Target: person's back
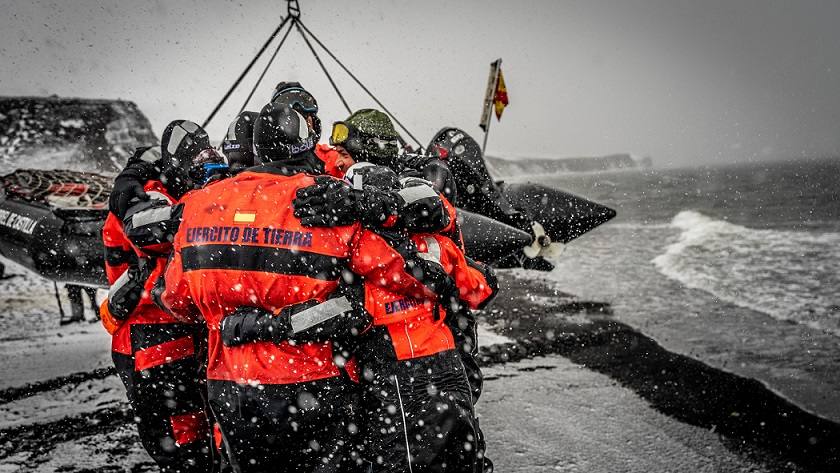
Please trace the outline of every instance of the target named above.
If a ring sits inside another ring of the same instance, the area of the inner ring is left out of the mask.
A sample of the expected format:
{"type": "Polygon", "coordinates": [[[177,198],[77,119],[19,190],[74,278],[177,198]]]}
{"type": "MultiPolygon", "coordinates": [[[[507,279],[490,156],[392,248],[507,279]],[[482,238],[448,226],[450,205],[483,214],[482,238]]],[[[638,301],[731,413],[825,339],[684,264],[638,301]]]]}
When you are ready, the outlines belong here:
{"type": "Polygon", "coordinates": [[[364,309],[371,315],[372,327],[362,336],[357,354],[360,370],[367,375],[361,379],[364,387],[363,405],[366,419],[365,439],[369,458],[376,464],[375,471],[392,472],[406,471],[455,472],[482,471],[485,447],[475,419],[470,386],[450,324],[459,304],[466,304],[473,309],[482,307],[495,296],[497,289],[492,272],[481,265],[470,262],[454,242],[446,236],[431,234],[418,234],[410,237],[423,258],[440,266],[455,282],[452,292],[437,299],[420,299],[408,297],[365,283],[363,287],[364,309]]]}
{"type": "MultiPolygon", "coordinates": [[[[416,233],[409,236],[403,231],[379,230],[395,246],[413,248],[426,264],[438,267],[449,283],[437,284],[436,297],[415,298],[363,280],[349,292],[369,316],[370,326],[361,332],[355,352],[362,372],[364,418],[365,456],[375,464],[375,471],[480,471],[484,458],[484,446],[473,413],[471,390],[452,329],[453,321],[463,304],[472,309],[482,308],[495,296],[497,289],[495,277],[488,267],[469,260],[453,239],[438,233],[416,233]]],[[[417,191],[409,181],[401,180],[392,169],[360,162],[349,169],[346,177],[355,187],[405,191],[408,196],[417,191]]]]}
{"type": "MultiPolygon", "coordinates": [[[[111,335],[114,335],[113,348],[116,352],[131,355],[131,339],[128,328],[131,324],[179,323],[180,321],[165,312],[155,305],[149,292],[156,277],[151,275],[161,276],[166,264],[165,259],[156,259],[148,258],[145,263],[152,266],[143,268],[144,273],[148,273],[143,280],[147,288],[131,308],[130,314],[127,310],[123,317],[117,316],[115,327],[111,335]]],[[[119,290],[120,279],[130,270],[134,270],[138,265],[138,254],[145,256],[126,236],[122,220],[110,211],[104,223],[102,232],[106,258],[105,272],[112,291],[119,290]]],[[[154,199],[171,204],[176,200],[168,194],[159,181],[150,180],[144,186],[144,190],[152,195],[154,199]]],[[[122,310],[108,310],[109,315],[115,315],[122,310]]]]}
{"type": "Polygon", "coordinates": [[[293,214],[291,203],[297,190],[314,182],[308,174],[283,175],[278,169],[276,174],[268,166],[248,171],[188,195],[183,202],[183,222],[174,242],[175,254],[172,266],[183,268],[182,279],[176,283],[177,273],[169,274],[164,301],[176,313],[189,314],[188,305],[194,304],[209,326],[209,352],[208,379],[246,383],[254,380],[268,384],[284,384],[310,381],[340,375],[332,359],[331,346],[328,342],[298,346],[261,342],[228,348],[219,341],[218,327],[223,317],[241,306],[259,307],[274,312],[284,307],[313,299],[322,301],[336,289],[342,268],[349,258],[352,240],[360,230],[358,225],[325,229],[304,228],[293,214]],[[189,299],[177,300],[182,295],[189,299]]]}
{"type": "Polygon", "coordinates": [[[418,299],[409,297],[372,284],[364,284],[364,308],[372,315],[372,325],[387,331],[387,336],[376,335],[372,337],[368,334],[366,338],[390,340],[391,347],[384,351],[380,349],[370,350],[362,360],[366,364],[413,359],[455,349],[453,334],[446,321],[452,318],[462,302],[472,309],[482,308],[495,297],[497,290],[495,277],[489,269],[483,265],[470,261],[450,238],[437,234],[415,234],[410,237],[422,257],[439,265],[455,281],[451,294],[443,294],[443,299],[451,299],[453,304],[442,303],[436,299],[418,299]]]}

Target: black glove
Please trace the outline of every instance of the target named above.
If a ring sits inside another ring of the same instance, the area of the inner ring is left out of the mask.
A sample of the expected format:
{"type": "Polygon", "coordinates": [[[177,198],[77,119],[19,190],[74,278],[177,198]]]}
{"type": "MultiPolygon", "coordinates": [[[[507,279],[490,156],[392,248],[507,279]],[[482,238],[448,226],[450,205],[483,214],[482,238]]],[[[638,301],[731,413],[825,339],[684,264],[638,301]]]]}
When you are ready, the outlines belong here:
{"type": "Polygon", "coordinates": [[[413,258],[406,258],[406,264],[407,268],[416,279],[437,295],[438,302],[448,310],[457,311],[461,305],[458,288],[453,278],[444,271],[443,267],[439,264],[422,258],[418,256],[413,258]]]}
{"type": "Polygon", "coordinates": [[[139,160],[132,160],[115,179],[113,188],[109,197],[109,208],[120,220],[124,219],[126,213],[130,207],[139,201],[144,201],[150,199],[144,190],[144,185],[146,181],[159,177],[160,172],[156,165],[151,163],[139,160]]]}
{"type": "Polygon", "coordinates": [[[291,319],[292,315],[317,305],[318,301],[314,299],[283,308],[279,314],[274,314],[264,309],[255,307],[240,307],[228,316],[224,317],[220,325],[221,338],[224,345],[230,347],[236,346],[257,341],[270,341],[276,344],[289,340],[293,334],[291,319]]]}
{"type": "Polygon", "coordinates": [[[120,320],[125,320],[135,309],[138,305],[145,290],[145,285],[152,271],[155,266],[153,262],[141,259],[137,265],[131,265],[110,288],[108,296],[108,310],[114,317],[120,320]]]}
{"type": "Polygon", "coordinates": [[[240,307],[231,314],[223,318],[220,327],[221,338],[224,345],[230,347],[237,346],[257,341],[270,341],[279,343],[286,339],[291,332],[291,326],[288,318],[275,317],[273,313],[257,307],[240,307]]]}
{"type": "Polygon", "coordinates": [[[294,204],[294,213],[301,221],[304,226],[321,227],[344,226],[359,222],[369,227],[394,226],[398,212],[403,204],[402,198],[394,192],[367,187],[362,190],[354,189],[346,182],[322,176],[316,178],[315,184],[298,190],[294,204]]]}

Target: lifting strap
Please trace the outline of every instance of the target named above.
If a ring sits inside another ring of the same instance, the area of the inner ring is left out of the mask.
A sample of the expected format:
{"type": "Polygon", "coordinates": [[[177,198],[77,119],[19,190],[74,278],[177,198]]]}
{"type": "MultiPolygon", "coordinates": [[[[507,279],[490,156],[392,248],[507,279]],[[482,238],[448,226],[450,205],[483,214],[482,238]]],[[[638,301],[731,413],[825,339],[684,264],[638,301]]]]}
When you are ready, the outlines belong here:
{"type": "Polygon", "coordinates": [[[295,20],[294,25],[307,45],[329,81],[349,114],[351,114],[352,110],[345,99],[323,63],[309,40],[301,28],[302,24],[299,20],[295,20]]]}
{"type": "Polygon", "coordinates": [[[291,20],[291,16],[286,16],[266,41],[256,55],[251,61],[222,98],[201,126],[206,129],[207,126],[214,117],[218,111],[237,87],[269,45],[279,33],[286,24],[291,20]]]}
{"type": "MultiPolygon", "coordinates": [[[[341,101],[348,113],[353,113],[351,108],[317,52],[310,39],[312,40],[331,57],[380,108],[422,149],[422,144],[372,92],[312,33],[300,19],[300,11],[297,0],[289,0],[287,15],[269,37],[255,56],[232,85],[201,126],[206,128],[219,110],[242,81],[256,62],[286,25],[290,24],[277,47],[247,97],[239,111],[240,114],[247,106],[293,28],[297,30],[313,55],[341,101]]],[[[402,145],[410,150],[405,141],[401,139],[402,145]]]]}
{"type": "Polygon", "coordinates": [[[297,21],[306,33],[342,68],[357,84],[365,92],[371,97],[374,101],[388,116],[392,118],[397,125],[420,147],[422,148],[422,144],[417,139],[394,115],[345,65],[302,23],[299,19],[297,21]]]}
{"type": "Polygon", "coordinates": [[[252,88],[248,96],[241,107],[239,111],[240,115],[244,111],[254,94],[256,90],[259,86],[273,62],[292,30],[292,26],[289,26],[277,47],[271,57],[266,64],[265,67],[260,76],[252,88]]]}

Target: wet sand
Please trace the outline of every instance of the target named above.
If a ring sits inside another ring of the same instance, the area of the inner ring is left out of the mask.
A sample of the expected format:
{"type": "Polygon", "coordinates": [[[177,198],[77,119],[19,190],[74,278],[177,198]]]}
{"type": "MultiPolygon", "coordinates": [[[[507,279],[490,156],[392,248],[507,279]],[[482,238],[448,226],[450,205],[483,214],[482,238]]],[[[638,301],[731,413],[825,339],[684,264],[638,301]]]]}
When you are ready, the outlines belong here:
{"type": "Polygon", "coordinates": [[[515,361],[548,354],[558,354],[579,365],[607,376],[619,386],[632,392],[648,403],[652,408],[676,421],[708,430],[720,436],[722,442],[731,452],[755,462],[768,471],[837,471],[840,466],[840,425],[807,412],[776,394],[760,382],[711,367],[691,358],[670,352],[642,333],[627,325],[611,320],[611,307],[605,304],[578,301],[573,297],[512,273],[503,279],[504,289],[492,308],[484,313],[482,319],[497,332],[517,340],[515,345],[496,346],[483,351],[485,364],[490,365],[503,361],[515,361]]]}
{"type": "Polygon", "coordinates": [[[712,431],[682,423],[659,412],[642,399],[607,376],[593,372],[560,356],[552,355],[509,364],[494,366],[487,369],[486,393],[479,403],[482,427],[487,434],[488,454],[499,472],[664,472],[668,471],[697,472],[760,472],[769,470],[741,455],[728,449],[721,437],[712,431]]]}
{"type": "MultiPolygon", "coordinates": [[[[488,378],[478,408],[491,455],[500,471],[647,471],[838,471],[840,426],[802,411],[755,381],[711,368],[688,357],[670,353],[640,332],[610,319],[611,309],[607,304],[581,300],[537,283],[534,274],[503,271],[501,275],[502,293],[489,309],[479,314],[483,326],[504,337],[484,335],[481,359],[488,378]]],[[[37,471],[155,471],[154,465],[142,450],[135,436],[121,386],[107,366],[107,341],[93,324],[30,339],[2,342],[0,349],[5,361],[0,366],[0,461],[0,472],[37,471]]]]}

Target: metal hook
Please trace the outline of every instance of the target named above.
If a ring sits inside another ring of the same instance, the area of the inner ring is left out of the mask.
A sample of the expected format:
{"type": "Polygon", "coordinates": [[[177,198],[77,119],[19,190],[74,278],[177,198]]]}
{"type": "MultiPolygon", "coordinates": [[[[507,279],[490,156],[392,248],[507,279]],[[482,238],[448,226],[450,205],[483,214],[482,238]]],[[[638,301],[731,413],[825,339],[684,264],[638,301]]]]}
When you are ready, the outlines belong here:
{"type": "Polygon", "coordinates": [[[298,0],[287,0],[288,5],[287,6],[287,15],[293,18],[296,19],[300,17],[300,9],[299,5],[298,0]]]}

